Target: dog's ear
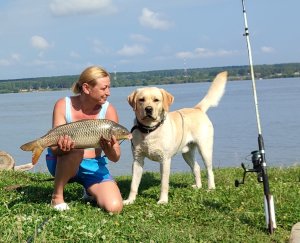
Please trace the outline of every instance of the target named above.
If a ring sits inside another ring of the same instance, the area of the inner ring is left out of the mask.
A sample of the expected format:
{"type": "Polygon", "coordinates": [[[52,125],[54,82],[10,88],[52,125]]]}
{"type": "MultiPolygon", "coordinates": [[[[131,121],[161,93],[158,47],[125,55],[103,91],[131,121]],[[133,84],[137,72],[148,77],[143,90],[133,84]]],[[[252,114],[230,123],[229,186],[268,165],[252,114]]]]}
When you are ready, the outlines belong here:
{"type": "Polygon", "coordinates": [[[137,92],[135,91],[131,93],[127,98],[127,100],[130,105],[133,109],[134,110],[136,110],[136,94],[137,92]]]}
{"type": "Polygon", "coordinates": [[[173,103],[174,99],[173,95],[170,94],[170,93],[163,89],[160,89],[161,92],[163,96],[163,108],[167,113],[169,110],[169,108],[172,103],[173,103]]]}

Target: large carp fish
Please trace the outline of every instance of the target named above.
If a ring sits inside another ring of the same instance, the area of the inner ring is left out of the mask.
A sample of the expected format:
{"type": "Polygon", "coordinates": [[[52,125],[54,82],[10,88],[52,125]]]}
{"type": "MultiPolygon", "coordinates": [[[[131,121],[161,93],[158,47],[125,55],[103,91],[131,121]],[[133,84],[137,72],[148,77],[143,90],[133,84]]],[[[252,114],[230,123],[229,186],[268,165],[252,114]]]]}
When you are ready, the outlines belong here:
{"type": "Polygon", "coordinates": [[[96,148],[100,147],[100,138],[102,137],[107,140],[111,140],[113,134],[117,140],[131,139],[131,134],[126,128],[119,124],[113,121],[105,119],[85,119],[58,126],[52,129],[46,134],[40,138],[22,145],[20,148],[25,151],[32,151],[32,165],[36,164],[44,149],[51,146],[57,145],[58,140],[60,136],[69,135],[75,144],[74,148],[96,148]]]}

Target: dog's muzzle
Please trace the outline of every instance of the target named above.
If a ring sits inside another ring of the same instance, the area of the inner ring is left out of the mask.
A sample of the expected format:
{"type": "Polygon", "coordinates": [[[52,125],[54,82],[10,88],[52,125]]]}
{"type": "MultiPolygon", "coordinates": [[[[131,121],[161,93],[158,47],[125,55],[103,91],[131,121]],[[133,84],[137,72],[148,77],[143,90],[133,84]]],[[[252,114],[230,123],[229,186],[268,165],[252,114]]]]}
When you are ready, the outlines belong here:
{"type": "Polygon", "coordinates": [[[152,116],[153,110],[154,109],[150,106],[146,106],[148,107],[145,107],[145,112],[147,116],[152,116]]]}

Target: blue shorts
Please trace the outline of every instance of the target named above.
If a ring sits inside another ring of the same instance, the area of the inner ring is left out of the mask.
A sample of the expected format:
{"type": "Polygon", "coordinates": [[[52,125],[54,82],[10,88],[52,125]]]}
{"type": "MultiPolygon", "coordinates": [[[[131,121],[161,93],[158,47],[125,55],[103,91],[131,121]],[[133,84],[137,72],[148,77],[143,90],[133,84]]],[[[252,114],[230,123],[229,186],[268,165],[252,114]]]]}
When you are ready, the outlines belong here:
{"type": "MultiPolygon", "coordinates": [[[[91,186],[97,183],[99,183],[107,181],[114,181],[114,180],[109,171],[106,165],[107,165],[107,160],[106,156],[100,157],[101,156],[94,158],[84,158],[80,164],[79,168],[76,175],[72,178],[71,178],[70,182],[77,182],[83,185],[85,189],[87,189],[91,186]]],[[[48,152],[46,156],[46,162],[48,169],[52,176],[55,176],[55,173],[57,160],[56,156],[52,153],[51,149],[48,148],[48,152]]]]}

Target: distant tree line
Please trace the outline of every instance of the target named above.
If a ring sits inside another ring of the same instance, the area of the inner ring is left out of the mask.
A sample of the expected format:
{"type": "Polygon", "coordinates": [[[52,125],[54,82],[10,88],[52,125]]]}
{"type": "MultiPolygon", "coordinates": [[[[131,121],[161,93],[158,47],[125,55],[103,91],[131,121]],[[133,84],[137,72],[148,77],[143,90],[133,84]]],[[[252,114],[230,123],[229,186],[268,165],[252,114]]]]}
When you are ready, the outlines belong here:
{"type": "MultiPolygon", "coordinates": [[[[207,82],[212,80],[216,74],[222,71],[227,70],[229,74],[229,80],[243,80],[250,79],[249,66],[228,66],[224,67],[203,68],[183,69],[163,70],[134,72],[127,72],[111,73],[111,81],[112,87],[137,86],[144,86],[168,84],[190,83],[199,82],[207,82]]],[[[66,76],[43,77],[8,80],[0,80],[0,93],[12,93],[33,91],[54,90],[69,89],[72,85],[78,79],[79,75],[70,75],[66,76]]],[[[300,77],[300,63],[290,63],[286,64],[262,65],[254,65],[255,75],[257,79],[268,79],[294,77],[300,77]]]]}

